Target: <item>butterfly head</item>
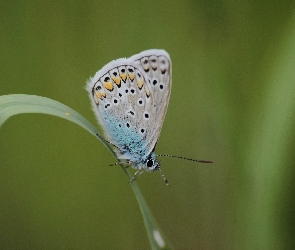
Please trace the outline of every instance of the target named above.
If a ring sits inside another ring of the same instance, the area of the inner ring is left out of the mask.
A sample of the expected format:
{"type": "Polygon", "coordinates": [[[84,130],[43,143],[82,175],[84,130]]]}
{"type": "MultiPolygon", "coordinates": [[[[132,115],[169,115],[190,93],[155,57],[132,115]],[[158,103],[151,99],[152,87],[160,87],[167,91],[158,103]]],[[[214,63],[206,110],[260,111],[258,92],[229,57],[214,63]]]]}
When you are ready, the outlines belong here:
{"type": "Polygon", "coordinates": [[[151,172],[158,170],[159,170],[167,186],[169,183],[167,179],[165,177],[161,170],[160,165],[160,161],[157,160],[156,157],[155,153],[152,152],[146,159],[144,162],[144,167],[146,171],[151,172]]]}
{"type": "Polygon", "coordinates": [[[159,170],[160,169],[160,165],[157,159],[156,160],[156,155],[153,153],[151,153],[144,162],[144,167],[146,170],[147,171],[152,172],[156,170],[159,170]]]}

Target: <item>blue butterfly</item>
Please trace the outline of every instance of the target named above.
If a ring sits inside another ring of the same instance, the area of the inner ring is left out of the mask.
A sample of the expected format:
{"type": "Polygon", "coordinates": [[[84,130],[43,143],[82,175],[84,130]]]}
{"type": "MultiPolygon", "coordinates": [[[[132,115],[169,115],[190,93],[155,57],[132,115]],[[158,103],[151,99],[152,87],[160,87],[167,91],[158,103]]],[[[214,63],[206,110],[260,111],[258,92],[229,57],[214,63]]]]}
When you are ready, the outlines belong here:
{"type": "MultiPolygon", "coordinates": [[[[172,68],[169,54],[163,50],[152,49],[140,53],[129,58],[124,58],[112,61],[106,65],[100,70],[88,81],[87,86],[96,116],[105,133],[107,139],[101,138],[114,146],[117,156],[120,160],[119,164],[123,163],[128,164],[137,170],[134,176],[130,181],[134,181],[137,177],[145,171],[152,172],[156,170],[160,171],[167,185],[170,184],[163,174],[156,156],[165,156],[163,155],[156,155],[154,152],[161,130],[167,109],[171,91],[172,81],[172,68]]],[[[206,161],[193,160],[201,162],[210,162],[206,161]]],[[[179,158],[188,159],[183,157],[176,157],[179,158]]]]}

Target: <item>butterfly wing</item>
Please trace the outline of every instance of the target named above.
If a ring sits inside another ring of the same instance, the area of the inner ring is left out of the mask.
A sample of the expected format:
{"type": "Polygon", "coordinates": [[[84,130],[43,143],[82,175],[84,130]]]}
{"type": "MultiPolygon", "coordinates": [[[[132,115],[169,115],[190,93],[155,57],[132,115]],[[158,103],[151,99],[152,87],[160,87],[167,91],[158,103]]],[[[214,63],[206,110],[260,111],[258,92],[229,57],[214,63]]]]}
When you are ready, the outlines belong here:
{"type": "Polygon", "coordinates": [[[151,92],[154,107],[153,118],[154,122],[153,129],[149,133],[148,138],[150,139],[148,142],[148,147],[150,151],[154,150],[155,145],[159,137],[166,113],[168,106],[171,92],[172,82],[172,67],[170,57],[166,51],[162,50],[153,49],[151,50],[144,51],[130,58],[141,66],[145,74],[147,79],[147,83],[151,92]]]}
{"type": "Polygon", "coordinates": [[[102,126],[108,139],[119,148],[119,158],[127,159],[135,162],[139,162],[152,151],[158,138],[169,101],[171,84],[171,68],[169,56],[165,51],[159,50],[149,50],[134,56],[128,59],[120,59],[111,62],[97,72],[95,76],[89,80],[87,86],[98,121],[102,126]],[[157,80],[158,84],[151,84],[153,80],[157,80]],[[161,59],[163,65],[158,63],[161,59]],[[147,71],[147,66],[151,69],[147,71]],[[140,62],[144,59],[143,64],[140,62]]]}

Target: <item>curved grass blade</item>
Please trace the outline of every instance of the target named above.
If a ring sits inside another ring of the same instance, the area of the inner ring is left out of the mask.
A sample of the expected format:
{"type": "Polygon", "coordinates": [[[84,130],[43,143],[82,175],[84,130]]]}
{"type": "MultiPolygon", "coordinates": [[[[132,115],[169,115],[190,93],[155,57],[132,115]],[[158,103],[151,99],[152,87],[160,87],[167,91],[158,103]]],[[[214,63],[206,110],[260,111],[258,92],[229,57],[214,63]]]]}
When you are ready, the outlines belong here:
{"type": "MultiPolygon", "coordinates": [[[[0,128],[6,120],[12,116],[24,113],[39,113],[51,115],[63,118],[77,124],[89,132],[102,142],[111,152],[116,158],[116,156],[109,144],[99,138],[100,134],[92,124],[77,112],[65,105],[54,100],[44,97],[32,95],[16,94],[0,96],[0,128]]],[[[171,249],[168,245],[168,241],[164,239],[162,234],[142,195],[138,187],[134,181],[131,184],[140,208],[148,235],[149,241],[152,249],[171,249]]],[[[130,174],[123,166],[122,168],[129,179],[131,178],[130,174]]]]}

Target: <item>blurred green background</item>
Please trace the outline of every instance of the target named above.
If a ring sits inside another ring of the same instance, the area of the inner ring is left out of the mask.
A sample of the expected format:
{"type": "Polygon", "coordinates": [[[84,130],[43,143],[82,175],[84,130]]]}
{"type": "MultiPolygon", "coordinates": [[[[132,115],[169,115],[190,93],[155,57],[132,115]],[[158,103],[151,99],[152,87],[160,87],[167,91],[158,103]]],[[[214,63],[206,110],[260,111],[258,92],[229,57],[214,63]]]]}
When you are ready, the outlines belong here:
{"type": "MultiPolygon", "coordinates": [[[[45,96],[66,104],[96,124],[85,87],[86,80],[107,63],[116,58],[127,57],[147,49],[162,48],[170,52],[173,68],[173,83],[171,99],[156,153],[165,153],[215,161],[212,166],[162,157],[162,169],[172,185],[166,187],[159,173],[141,175],[137,182],[161,228],[175,249],[293,249],[295,244],[294,162],[295,136],[295,1],[216,1],[152,1],[0,1],[0,95],[21,93],[45,96]]],[[[0,130],[0,249],[149,249],[149,245],[143,221],[133,192],[122,170],[118,167],[107,167],[116,161],[104,146],[86,131],[68,121],[45,115],[27,114],[10,118],[0,130]]]]}

